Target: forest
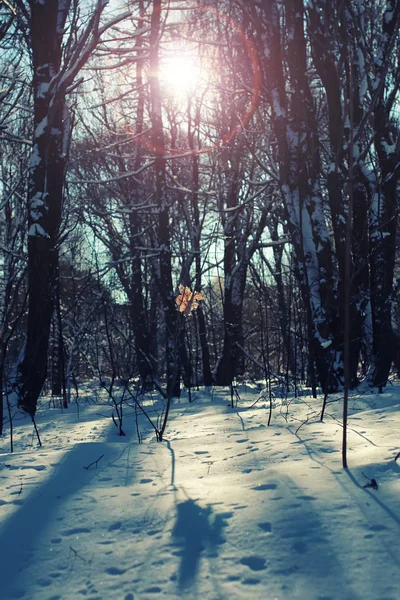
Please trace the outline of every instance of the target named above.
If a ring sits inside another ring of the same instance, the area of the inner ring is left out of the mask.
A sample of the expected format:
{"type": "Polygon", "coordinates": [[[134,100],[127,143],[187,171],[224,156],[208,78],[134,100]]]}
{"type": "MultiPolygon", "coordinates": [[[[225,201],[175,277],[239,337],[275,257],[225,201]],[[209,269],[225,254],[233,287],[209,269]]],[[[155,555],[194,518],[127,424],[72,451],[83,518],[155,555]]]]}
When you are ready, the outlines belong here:
{"type": "Polygon", "coordinates": [[[400,0],[0,0],[0,537],[0,597],[9,600],[399,600],[400,458],[400,238],[398,228],[400,153],[400,0]]]}
{"type": "Polygon", "coordinates": [[[140,392],[156,389],[166,398],[179,397],[182,387],[235,386],[244,381],[273,381],[294,396],[302,384],[325,395],[354,387],[362,380],[383,391],[392,368],[400,368],[397,210],[400,151],[399,89],[400,79],[400,2],[396,0],[95,0],[1,0],[0,5],[0,412],[15,392],[20,406],[33,418],[41,392],[50,392],[66,406],[83,381],[95,378],[106,389],[118,384],[140,392]]]}

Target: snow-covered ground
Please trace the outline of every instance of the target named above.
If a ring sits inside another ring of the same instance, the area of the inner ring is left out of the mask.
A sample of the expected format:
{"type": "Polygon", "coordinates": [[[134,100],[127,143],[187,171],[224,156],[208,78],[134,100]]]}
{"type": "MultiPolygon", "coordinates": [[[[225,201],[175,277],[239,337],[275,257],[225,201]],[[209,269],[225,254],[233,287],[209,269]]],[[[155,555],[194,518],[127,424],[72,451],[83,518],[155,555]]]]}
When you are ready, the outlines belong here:
{"type": "Polygon", "coordinates": [[[258,396],[253,390],[241,388],[238,408],[231,409],[227,390],[195,392],[190,405],[185,398],[173,405],[164,443],[157,443],[151,429],[141,419],[142,445],[137,440],[135,420],[126,409],[125,437],[118,437],[109,406],[84,399],[63,412],[43,401],[37,419],[43,446],[39,449],[29,419],[20,415],[15,421],[15,453],[9,453],[9,427],[0,441],[0,598],[34,600],[155,600],[159,598],[190,600],[400,600],[400,459],[394,460],[400,449],[400,386],[389,386],[382,395],[354,393],[350,402],[348,471],[341,469],[341,400],[328,404],[325,422],[318,420],[322,401],[306,397],[274,406],[271,425],[267,428],[268,404],[261,400],[249,409],[258,396]],[[364,486],[373,478],[379,490],[364,486]]]}

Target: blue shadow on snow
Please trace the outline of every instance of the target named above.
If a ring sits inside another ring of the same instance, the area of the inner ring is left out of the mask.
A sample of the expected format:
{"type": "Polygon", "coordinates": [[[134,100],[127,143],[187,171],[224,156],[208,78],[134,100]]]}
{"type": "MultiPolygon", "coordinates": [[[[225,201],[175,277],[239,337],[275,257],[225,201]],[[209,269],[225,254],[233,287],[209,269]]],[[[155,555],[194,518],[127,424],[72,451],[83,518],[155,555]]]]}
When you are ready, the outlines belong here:
{"type": "Polygon", "coordinates": [[[177,504],[177,518],[173,529],[172,534],[176,539],[175,545],[182,548],[178,576],[178,583],[180,587],[185,587],[191,584],[196,577],[201,557],[202,551],[207,550],[208,555],[215,556],[217,546],[223,544],[225,540],[222,534],[223,528],[227,525],[224,517],[215,513],[211,507],[203,508],[194,501],[190,499],[177,504]]]}

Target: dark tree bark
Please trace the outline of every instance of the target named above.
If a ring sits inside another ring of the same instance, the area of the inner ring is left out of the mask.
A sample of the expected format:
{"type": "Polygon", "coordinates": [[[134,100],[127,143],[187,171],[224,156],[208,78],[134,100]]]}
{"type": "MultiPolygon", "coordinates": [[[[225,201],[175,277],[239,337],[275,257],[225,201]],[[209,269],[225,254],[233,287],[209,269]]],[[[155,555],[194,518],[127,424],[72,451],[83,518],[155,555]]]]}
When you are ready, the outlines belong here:
{"type": "MultiPolygon", "coordinates": [[[[200,186],[199,169],[199,157],[195,151],[194,134],[194,129],[198,130],[200,126],[200,119],[199,114],[196,115],[193,129],[190,127],[191,123],[190,105],[189,107],[189,120],[188,135],[189,147],[192,152],[192,185],[193,191],[191,199],[193,219],[193,249],[195,253],[195,290],[200,292],[202,288],[201,278],[202,278],[200,243],[201,229],[199,206],[199,198],[198,191],[200,186]]],[[[206,322],[201,302],[196,312],[196,317],[198,321],[198,329],[202,358],[203,385],[208,386],[213,386],[213,377],[210,362],[210,353],[207,334],[206,322]]]]}
{"type": "Polygon", "coordinates": [[[63,408],[68,408],[68,404],[66,394],[66,381],[65,358],[62,321],[61,308],[60,281],[60,277],[59,268],[57,271],[55,297],[55,308],[53,320],[53,337],[52,360],[52,395],[63,396],[63,408]]]}
{"type": "MultiPolygon", "coordinates": [[[[155,374],[150,348],[150,336],[143,293],[142,260],[142,252],[140,248],[140,214],[138,210],[131,209],[129,216],[129,251],[132,258],[131,273],[131,281],[125,281],[125,286],[131,305],[131,319],[135,340],[136,358],[143,390],[152,390],[155,374]]],[[[139,60],[136,65],[136,84],[138,88],[138,102],[136,120],[136,132],[143,131],[144,109],[145,101],[143,83],[143,63],[139,60]]],[[[133,164],[134,171],[138,170],[143,159],[142,147],[138,143],[133,164]]],[[[144,199],[139,186],[134,183],[133,197],[140,203],[144,199]]],[[[143,47],[143,37],[138,35],[136,43],[136,52],[140,53],[143,47]]],[[[143,13],[143,1],[139,1],[139,6],[141,17],[143,13]]],[[[127,196],[128,203],[132,202],[129,192],[127,196]]],[[[142,27],[142,21],[139,21],[138,27],[142,27]]]]}
{"type": "Polygon", "coordinates": [[[267,0],[262,6],[264,17],[264,75],[265,87],[272,113],[272,125],[278,146],[280,182],[291,240],[295,251],[300,288],[307,313],[307,324],[311,356],[316,365],[322,389],[336,389],[341,382],[342,370],[340,364],[333,369],[337,330],[337,300],[335,296],[332,259],[333,253],[324,213],[320,180],[321,171],[320,158],[320,147],[312,94],[307,76],[307,47],[304,30],[304,8],[302,0],[284,2],[287,52],[284,56],[283,36],[281,28],[281,10],[275,0],[267,0]],[[286,67],[292,93],[287,95],[286,67]]]}
{"type": "Polygon", "coordinates": [[[371,280],[371,299],[373,330],[372,367],[371,378],[372,384],[381,388],[386,385],[393,358],[394,347],[393,343],[394,333],[392,329],[392,307],[394,291],[393,285],[396,244],[397,207],[398,197],[397,186],[400,174],[400,129],[390,118],[394,103],[400,84],[398,70],[393,89],[389,93],[384,84],[388,80],[389,62],[395,39],[398,35],[400,20],[400,3],[395,0],[388,0],[382,18],[382,44],[375,56],[376,82],[376,91],[378,95],[374,108],[374,139],[380,170],[380,180],[373,196],[370,216],[370,258],[371,280]]]}
{"type": "MultiPolygon", "coordinates": [[[[236,152],[236,156],[229,156],[233,164],[231,168],[226,168],[226,177],[228,181],[228,191],[226,199],[226,212],[224,212],[224,203],[222,198],[222,208],[221,212],[224,231],[224,257],[223,261],[224,273],[223,306],[224,340],[222,354],[218,361],[215,376],[215,385],[226,386],[231,385],[234,378],[243,373],[244,359],[242,350],[243,346],[242,318],[243,296],[245,286],[247,266],[243,262],[239,269],[237,263],[237,250],[239,230],[238,224],[239,214],[238,205],[240,181],[240,160],[236,152]]],[[[228,149],[225,149],[224,154],[228,164],[228,149]]]]}
{"type": "Polygon", "coordinates": [[[154,165],[156,188],[156,197],[158,205],[158,220],[157,229],[159,249],[159,271],[158,275],[159,291],[163,306],[165,329],[166,352],[167,390],[168,398],[180,395],[180,387],[178,345],[179,329],[172,278],[170,221],[166,179],[165,140],[163,128],[161,95],[159,77],[159,51],[161,24],[161,0],[153,0],[151,19],[150,48],[150,73],[149,77],[151,100],[151,143],[155,156],[154,165]]]}
{"type": "Polygon", "coordinates": [[[20,406],[30,414],[35,415],[37,401],[47,374],[47,352],[51,322],[54,306],[58,259],[57,246],[63,199],[63,191],[69,135],[68,116],[64,97],[48,92],[53,78],[59,71],[61,64],[63,31],[69,8],[69,2],[62,3],[45,1],[41,3],[31,1],[30,6],[31,13],[30,32],[32,56],[34,107],[34,134],[30,168],[28,195],[28,292],[29,296],[27,341],[23,357],[18,367],[19,373],[17,389],[20,406]]]}
{"type": "Polygon", "coordinates": [[[215,377],[215,381],[216,385],[225,386],[231,385],[235,377],[242,375],[244,370],[244,357],[242,348],[244,344],[242,324],[243,300],[245,285],[246,268],[242,268],[243,273],[240,277],[236,275],[235,280],[224,287],[223,311],[224,329],[224,341],[222,354],[218,362],[215,377]]]}
{"type": "Polygon", "coordinates": [[[242,323],[244,296],[247,273],[251,259],[257,248],[266,225],[268,202],[262,208],[257,222],[253,211],[249,212],[239,203],[245,204],[245,200],[240,193],[242,178],[240,171],[239,146],[231,154],[225,153],[233,167],[226,169],[226,178],[228,182],[228,190],[226,200],[220,207],[224,232],[224,263],[223,316],[224,336],[222,353],[218,361],[215,376],[216,385],[226,386],[231,385],[234,378],[243,375],[245,364],[243,327],[242,323]]]}
{"type": "Polygon", "coordinates": [[[59,231],[62,213],[64,184],[71,130],[70,120],[66,102],[66,95],[77,74],[88,59],[104,31],[127,16],[125,12],[100,28],[100,18],[106,4],[99,0],[84,28],[78,31],[76,19],[79,3],[68,0],[30,0],[28,26],[33,75],[33,119],[34,129],[28,188],[28,326],[26,343],[17,366],[15,389],[19,397],[20,406],[33,416],[36,410],[37,401],[47,374],[47,354],[51,321],[54,308],[58,260],[59,231]],[[64,29],[71,16],[68,36],[64,29]]]}

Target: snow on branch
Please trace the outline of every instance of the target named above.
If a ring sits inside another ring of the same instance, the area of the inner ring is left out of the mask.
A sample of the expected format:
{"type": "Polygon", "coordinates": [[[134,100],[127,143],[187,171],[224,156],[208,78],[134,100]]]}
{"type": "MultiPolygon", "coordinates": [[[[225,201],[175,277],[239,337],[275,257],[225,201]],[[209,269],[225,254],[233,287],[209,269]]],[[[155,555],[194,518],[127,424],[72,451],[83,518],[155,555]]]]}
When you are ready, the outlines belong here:
{"type": "Polygon", "coordinates": [[[66,62],[62,71],[55,77],[54,82],[57,92],[65,92],[66,89],[71,87],[77,74],[88,60],[90,56],[100,41],[101,36],[108,30],[123,20],[131,16],[131,11],[128,10],[118,14],[105,23],[104,25],[100,26],[100,21],[101,15],[104,9],[108,4],[108,0],[99,0],[93,15],[84,31],[82,32],[70,57],[66,62]]]}
{"type": "MultiPolygon", "coordinates": [[[[105,24],[100,28],[98,32],[99,36],[103,35],[106,31],[114,26],[118,23],[132,15],[131,11],[127,10],[127,11],[123,12],[111,19],[105,24]]],[[[132,34],[132,37],[143,34],[142,33],[142,31],[139,31],[132,34]]]]}
{"type": "Polygon", "coordinates": [[[283,238],[279,240],[272,240],[268,242],[259,243],[256,245],[256,249],[268,248],[269,247],[274,247],[290,243],[290,239],[288,238],[283,238]]]}
{"type": "Polygon", "coordinates": [[[145,170],[154,164],[154,161],[149,161],[143,165],[138,169],[136,171],[132,171],[120,174],[110,178],[97,180],[75,180],[74,183],[77,184],[89,184],[93,185],[104,184],[108,184],[113,182],[122,180],[128,178],[135,177],[142,173],[145,170]]]}

